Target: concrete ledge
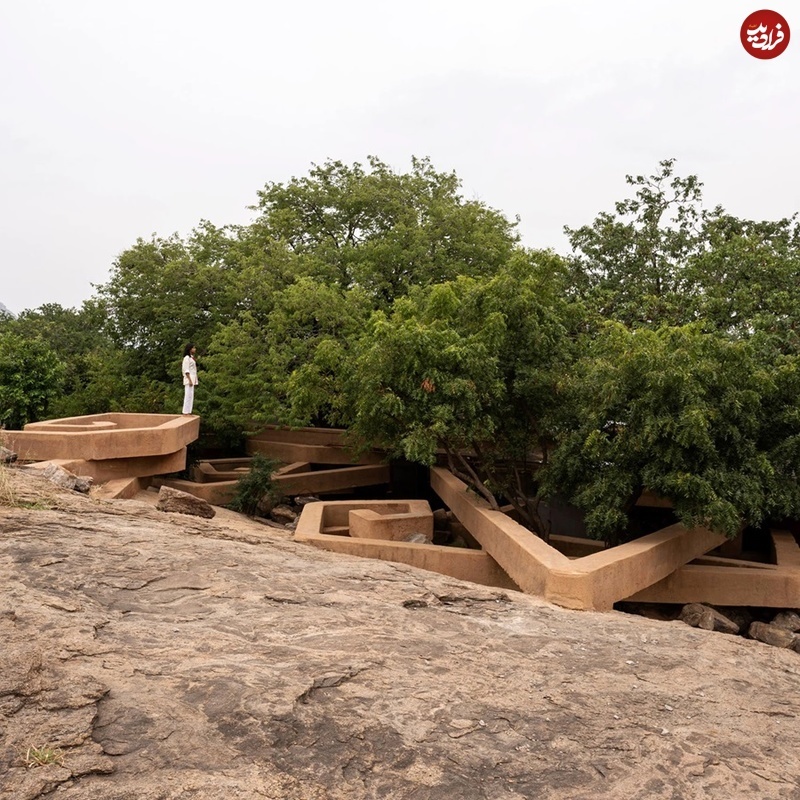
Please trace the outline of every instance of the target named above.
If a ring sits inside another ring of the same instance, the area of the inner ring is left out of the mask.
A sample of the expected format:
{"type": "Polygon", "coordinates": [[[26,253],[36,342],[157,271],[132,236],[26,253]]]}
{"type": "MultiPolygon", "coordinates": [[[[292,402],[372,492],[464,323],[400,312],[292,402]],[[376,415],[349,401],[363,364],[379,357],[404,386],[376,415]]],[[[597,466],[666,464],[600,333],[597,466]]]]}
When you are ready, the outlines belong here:
{"type": "Polygon", "coordinates": [[[782,530],[771,530],[771,536],[776,563],[781,567],[791,567],[800,568],[800,548],[793,534],[788,531],[782,530]]]}
{"type": "Polygon", "coordinates": [[[111,480],[92,490],[92,496],[101,499],[132,499],[136,497],[139,492],[145,490],[150,483],[149,478],[134,477],[111,480]]]}
{"type": "Polygon", "coordinates": [[[418,513],[413,511],[389,515],[379,513],[373,510],[363,509],[357,509],[349,511],[349,535],[354,538],[389,540],[396,541],[403,541],[409,536],[415,534],[421,534],[431,541],[433,537],[433,515],[429,508],[426,513],[418,513]]]}
{"type": "Polygon", "coordinates": [[[87,475],[92,477],[96,483],[111,481],[125,478],[146,477],[183,471],[186,465],[186,447],[176,452],[163,456],[142,456],[138,457],[96,460],[68,459],[55,459],[50,462],[58,464],[76,475],[87,475]]]}
{"type": "Polygon", "coordinates": [[[181,450],[198,437],[200,420],[198,416],[142,414],[101,414],[82,417],[67,418],[27,424],[23,431],[4,431],[0,438],[4,445],[18,453],[20,459],[34,461],[61,459],[92,461],[149,456],[165,456],[181,450]]]}
{"type": "Polygon", "coordinates": [[[431,486],[484,549],[506,572],[509,576],[524,592],[541,596],[545,596],[549,573],[555,569],[569,570],[570,560],[529,531],[513,521],[501,512],[491,510],[484,501],[468,493],[466,485],[444,468],[431,467],[431,486]]]}
{"type": "Polygon", "coordinates": [[[399,542],[379,541],[321,534],[304,539],[307,544],[330,551],[367,558],[374,558],[419,568],[458,579],[492,587],[518,591],[519,589],[507,575],[488,554],[483,551],[399,542]]]}
{"type": "MultiPolygon", "coordinates": [[[[389,482],[389,465],[381,464],[302,472],[292,472],[298,465],[288,465],[289,472],[277,471],[272,479],[284,494],[325,494],[360,487],[384,484],[389,482]]],[[[200,483],[185,480],[156,478],[153,483],[157,486],[166,485],[189,493],[214,505],[225,505],[234,497],[238,480],[200,483]]]]}
{"type": "Polygon", "coordinates": [[[246,449],[249,454],[258,453],[287,462],[305,461],[317,464],[340,465],[365,464],[380,464],[385,460],[382,453],[370,452],[357,456],[343,447],[327,445],[314,445],[299,443],[258,439],[248,439],[246,449]]]}
{"type": "Polygon", "coordinates": [[[346,446],[346,429],[318,428],[311,427],[295,428],[273,425],[267,425],[247,439],[251,441],[257,441],[261,440],[277,442],[285,442],[309,445],[328,445],[342,447],[346,446]]]}
{"type": "Polygon", "coordinates": [[[609,609],[618,601],[663,579],[677,568],[716,547],[725,540],[724,536],[703,528],[688,529],[678,523],[639,539],[574,560],[568,570],[554,570],[549,577],[546,596],[548,600],[562,606],[574,608],[609,609]]]}

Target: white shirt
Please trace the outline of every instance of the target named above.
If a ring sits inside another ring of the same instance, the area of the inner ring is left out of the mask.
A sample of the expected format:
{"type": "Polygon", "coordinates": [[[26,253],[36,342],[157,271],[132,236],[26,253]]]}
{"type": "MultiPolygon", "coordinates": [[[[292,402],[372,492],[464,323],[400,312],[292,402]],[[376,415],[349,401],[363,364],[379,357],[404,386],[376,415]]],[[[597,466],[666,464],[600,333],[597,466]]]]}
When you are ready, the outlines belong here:
{"type": "Polygon", "coordinates": [[[183,383],[185,385],[197,386],[198,382],[196,361],[192,356],[186,355],[183,359],[182,365],[183,383]],[[189,376],[187,379],[187,372],[189,376]]]}

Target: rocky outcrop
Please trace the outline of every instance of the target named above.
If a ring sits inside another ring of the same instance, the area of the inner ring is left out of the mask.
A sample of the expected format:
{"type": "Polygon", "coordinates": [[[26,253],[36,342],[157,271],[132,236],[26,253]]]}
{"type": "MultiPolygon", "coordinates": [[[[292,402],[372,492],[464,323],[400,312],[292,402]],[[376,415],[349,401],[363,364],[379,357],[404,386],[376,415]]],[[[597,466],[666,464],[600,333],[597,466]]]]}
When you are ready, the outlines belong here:
{"type": "Polygon", "coordinates": [[[398,800],[522,800],[539,797],[555,800],[667,800],[708,797],[791,798],[800,769],[796,653],[747,640],[617,613],[571,612],[522,594],[492,590],[400,565],[333,554],[290,541],[288,534],[220,509],[213,520],[166,515],[140,501],[97,501],[63,491],[18,470],[9,470],[20,506],[35,496],[41,509],[0,507],[0,799],[5,800],[250,800],[360,800],[382,797],[398,800]],[[59,762],[27,767],[24,753],[31,747],[60,749],[59,762]]]}

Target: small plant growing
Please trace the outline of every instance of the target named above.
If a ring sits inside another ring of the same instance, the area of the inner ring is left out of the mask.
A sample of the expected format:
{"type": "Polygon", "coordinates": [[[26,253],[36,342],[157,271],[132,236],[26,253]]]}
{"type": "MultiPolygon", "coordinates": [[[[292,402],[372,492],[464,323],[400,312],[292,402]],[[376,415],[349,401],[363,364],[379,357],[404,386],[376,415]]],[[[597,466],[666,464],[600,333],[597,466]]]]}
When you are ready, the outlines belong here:
{"type": "Polygon", "coordinates": [[[60,748],[47,746],[41,747],[29,747],[24,756],[24,764],[28,768],[44,766],[55,763],[63,766],[64,754],[60,748]]]}
{"type": "Polygon", "coordinates": [[[278,461],[268,458],[262,454],[256,454],[252,460],[249,472],[239,478],[233,499],[229,502],[228,507],[233,510],[251,516],[255,516],[260,503],[265,500],[271,504],[277,503],[281,495],[272,477],[275,470],[279,465],[278,461]]]}

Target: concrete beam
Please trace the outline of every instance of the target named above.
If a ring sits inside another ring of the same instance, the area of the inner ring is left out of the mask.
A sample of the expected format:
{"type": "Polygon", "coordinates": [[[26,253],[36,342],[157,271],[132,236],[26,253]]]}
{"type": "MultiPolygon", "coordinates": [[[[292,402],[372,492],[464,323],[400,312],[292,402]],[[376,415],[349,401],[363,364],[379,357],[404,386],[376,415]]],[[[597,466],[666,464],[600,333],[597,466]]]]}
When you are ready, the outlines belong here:
{"type": "Polygon", "coordinates": [[[680,525],[674,525],[629,543],[571,560],[526,529],[506,517],[500,512],[491,510],[486,502],[469,492],[465,484],[442,467],[432,467],[431,472],[431,486],[481,545],[525,592],[538,595],[556,604],[575,609],[609,610],[613,604],[663,579],[677,568],[723,543],[726,537],[703,528],[689,530],[680,525]]]}
{"type": "Polygon", "coordinates": [[[800,569],[793,568],[762,569],[686,565],[677,569],[671,574],[657,583],[632,595],[625,599],[636,602],[669,603],[681,604],[698,602],[720,606],[751,606],[775,608],[800,608],[800,569]]]}
{"type": "Polygon", "coordinates": [[[49,462],[58,464],[74,474],[91,476],[96,483],[100,483],[136,477],[147,477],[172,473],[182,471],[186,466],[186,448],[182,448],[177,452],[161,456],[145,456],[96,460],[72,459],[54,459],[49,462]]]}
{"type": "Polygon", "coordinates": [[[363,464],[380,464],[385,460],[382,453],[370,452],[357,456],[343,447],[328,445],[313,445],[301,443],[284,441],[275,441],[260,439],[249,439],[246,444],[247,453],[252,454],[258,453],[287,462],[305,461],[316,464],[344,465],[363,464]]]}

